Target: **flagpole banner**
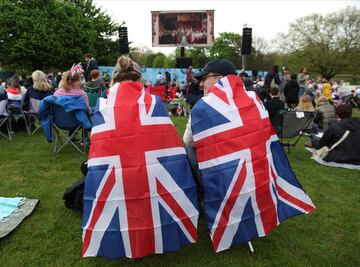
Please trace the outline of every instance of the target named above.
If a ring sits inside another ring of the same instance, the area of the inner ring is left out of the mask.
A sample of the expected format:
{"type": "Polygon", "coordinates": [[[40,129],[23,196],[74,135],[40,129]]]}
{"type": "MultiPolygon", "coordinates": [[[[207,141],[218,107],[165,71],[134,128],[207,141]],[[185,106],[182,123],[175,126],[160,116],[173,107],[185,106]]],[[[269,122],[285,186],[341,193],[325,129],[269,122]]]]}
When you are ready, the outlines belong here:
{"type": "Polygon", "coordinates": [[[84,197],[83,236],[83,244],[82,253],[83,257],[96,256],[101,256],[109,258],[117,258],[121,257],[138,258],[154,253],[161,253],[178,250],[186,244],[195,242],[197,238],[197,225],[199,213],[198,209],[197,188],[188,163],[183,145],[176,131],[160,98],[149,94],[144,91],[141,83],[133,82],[117,83],[110,88],[107,100],[101,98],[98,104],[98,111],[94,113],[88,164],[88,173],[86,177],[84,197]]]}
{"type": "Polygon", "coordinates": [[[225,250],[234,245],[247,242],[257,237],[265,236],[282,221],[293,216],[310,212],[316,209],[310,198],[305,192],[291,169],[290,165],[276,134],[271,125],[268,113],[262,103],[253,91],[245,91],[242,79],[234,74],[223,78],[210,90],[208,95],[199,100],[192,110],[192,129],[199,166],[201,172],[204,189],[205,212],[208,220],[208,225],[213,247],[216,252],[225,250]]]}

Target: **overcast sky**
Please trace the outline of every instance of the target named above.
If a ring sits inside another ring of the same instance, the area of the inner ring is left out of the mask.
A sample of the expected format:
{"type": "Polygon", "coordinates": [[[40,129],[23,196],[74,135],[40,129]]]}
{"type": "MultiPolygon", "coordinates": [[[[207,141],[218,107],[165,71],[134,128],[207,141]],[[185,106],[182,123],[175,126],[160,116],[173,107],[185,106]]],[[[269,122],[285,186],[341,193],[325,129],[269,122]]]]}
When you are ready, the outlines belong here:
{"type": "Polygon", "coordinates": [[[274,1],[270,0],[264,1],[244,1],[236,0],[228,1],[182,0],[144,1],[134,0],[130,1],[116,0],[94,0],[95,5],[100,7],[118,23],[125,21],[128,28],[128,35],[129,41],[133,42],[132,47],[145,45],[155,51],[166,53],[172,52],[175,48],[166,48],[152,47],[151,38],[151,11],[174,10],[215,10],[215,20],[214,24],[215,32],[215,38],[218,37],[220,32],[233,32],[241,34],[243,25],[246,24],[253,29],[253,35],[264,37],[269,42],[276,37],[277,33],[287,31],[289,23],[298,18],[315,13],[326,14],[338,11],[347,6],[355,6],[360,9],[360,1],[333,1],[329,0],[317,1],[306,0],[298,1],[274,1]]]}

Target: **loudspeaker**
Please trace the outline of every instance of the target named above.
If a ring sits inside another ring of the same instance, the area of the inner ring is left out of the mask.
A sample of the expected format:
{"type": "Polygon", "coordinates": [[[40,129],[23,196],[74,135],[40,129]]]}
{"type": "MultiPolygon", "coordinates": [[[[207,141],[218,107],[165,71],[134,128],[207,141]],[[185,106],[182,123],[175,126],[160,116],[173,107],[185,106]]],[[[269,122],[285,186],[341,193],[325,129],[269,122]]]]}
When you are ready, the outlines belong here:
{"type": "Polygon", "coordinates": [[[243,28],[242,43],[242,47],[241,51],[242,55],[249,55],[251,54],[252,42],[252,28],[243,28]]]}
{"type": "Polygon", "coordinates": [[[120,53],[123,54],[129,53],[129,47],[128,36],[127,27],[119,27],[118,31],[119,33],[119,39],[120,53]]]}
{"type": "Polygon", "coordinates": [[[192,65],[192,58],[183,57],[181,58],[176,58],[176,68],[187,68],[192,65]]]}

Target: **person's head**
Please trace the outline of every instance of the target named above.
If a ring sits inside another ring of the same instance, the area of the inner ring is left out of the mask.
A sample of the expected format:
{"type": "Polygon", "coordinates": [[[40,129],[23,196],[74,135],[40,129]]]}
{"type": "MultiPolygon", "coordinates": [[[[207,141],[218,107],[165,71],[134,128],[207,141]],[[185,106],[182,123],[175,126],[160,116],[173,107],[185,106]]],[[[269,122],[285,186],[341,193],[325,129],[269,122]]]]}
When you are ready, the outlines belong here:
{"type": "Polygon", "coordinates": [[[291,80],[296,80],[297,79],[297,75],[295,74],[291,74],[290,76],[291,80]]]}
{"type": "Polygon", "coordinates": [[[352,108],[350,104],[341,104],[337,106],[335,110],[336,112],[336,114],[339,119],[343,119],[348,118],[352,116],[352,108]]]}
{"type": "Polygon", "coordinates": [[[270,90],[270,95],[272,98],[277,97],[279,97],[279,88],[277,87],[272,87],[270,90]]]}
{"type": "Polygon", "coordinates": [[[304,95],[300,97],[299,102],[299,107],[301,111],[305,111],[312,112],[315,110],[313,104],[312,105],[312,100],[310,96],[308,95],[304,95]]]}
{"type": "Polygon", "coordinates": [[[11,82],[11,87],[15,88],[19,90],[20,90],[21,83],[20,78],[16,75],[12,77],[11,82]]]}
{"type": "Polygon", "coordinates": [[[80,87],[81,76],[83,72],[83,70],[80,63],[76,65],[75,65],[69,70],[63,73],[62,79],[61,82],[62,87],[67,91],[70,89],[70,86],[79,87],[80,87]]]}
{"type": "Polygon", "coordinates": [[[100,73],[97,69],[93,69],[95,70],[92,70],[90,75],[92,80],[98,80],[100,73]]]}
{"type": "Polygon", "coordinates": [[[44,72],[40,71],[41,70],[37,70],[32,73],[33,84],[33,88],[40,91],[48,91],[51,89],[51,85],[50,85],[44,72]]]}
{"type": "Polygon", "coordinates": [[[300,72],[306,74],[308,70],[307,71],[307,67],[302,67],[300,70],[300,72]]]}
{"type": "Polygon", "coordinates": [[[279,69],[278,65],[273,65],[272,70],[273,73],[278,73],[278,67],[279,69]]]}
{"type": "Polygon", "coordinates": [[[328,103],[329,102],[327,98],[324,96],[320,96],[317,100],[318,104],[324,103],[328,103]]]}
{"type": "Polygon", "coordinates": [[[141,81],[142,76],[141,73],[141,69],[139,65],[134,61],[132,61],[129,57],[125,56],[122,56],[118,59],[117,64],[117,69],[114,74],[113,77],[113,81],[112,79],[111,85],[115,84],[117,82],[128,81],[132,81],[136,82],[141,81]]]}
{"type": "Polygon", "coordinates": [[[86,62],[90,60],[92,57],[93,56],[89,53],[86,53],[84,56],[86,62]]]}
{"type": "Polygon", "coordinates": [[[202,71],[198,72],[194,76],[196,79],[202,81],[200,82],[200,86],[204,91],[204,95],[206,95],[209,89],[213,87],[219,79],[220,79],[228,75],[237,75],[236,70],[234,64],[227,60],[222,58],[217,59],[213,60],[206,64],[202,71]]]}

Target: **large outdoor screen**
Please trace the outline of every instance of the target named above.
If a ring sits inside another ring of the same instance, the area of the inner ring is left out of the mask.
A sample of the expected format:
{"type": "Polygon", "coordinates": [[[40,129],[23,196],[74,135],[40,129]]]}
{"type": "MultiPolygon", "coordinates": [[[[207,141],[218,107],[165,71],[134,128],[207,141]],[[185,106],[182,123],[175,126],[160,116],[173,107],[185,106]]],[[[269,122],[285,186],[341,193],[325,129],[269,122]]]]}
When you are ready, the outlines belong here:
{"type": "Polygon", "coordinates": [[[214,10],[203,10],[199,11],[152,11],[152,46],[157,47],[189,46],[190,47],[208,47],[213,45],[214,39],[214,10]]]}

